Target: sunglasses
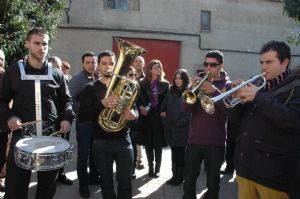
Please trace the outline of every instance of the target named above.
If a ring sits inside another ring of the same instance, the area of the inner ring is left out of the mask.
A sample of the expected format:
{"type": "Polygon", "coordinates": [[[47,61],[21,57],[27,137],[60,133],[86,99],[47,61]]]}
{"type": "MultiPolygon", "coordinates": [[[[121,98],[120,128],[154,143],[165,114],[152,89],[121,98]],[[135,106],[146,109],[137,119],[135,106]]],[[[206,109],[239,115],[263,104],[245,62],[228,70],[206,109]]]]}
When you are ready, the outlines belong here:
{"type": "Polygon", "coordinates": [[[204,62],[204,64],[203,62],[204,67],[208,67],[209,66],[213,68],[217,67],[217,66],[221,64],[217,63],[204,62]]]}
{"type": "Polygon", "coordinates": [[[130,77],[135,77],[137,75],[133,73],[131,73],[127,75],[130,77]]]}

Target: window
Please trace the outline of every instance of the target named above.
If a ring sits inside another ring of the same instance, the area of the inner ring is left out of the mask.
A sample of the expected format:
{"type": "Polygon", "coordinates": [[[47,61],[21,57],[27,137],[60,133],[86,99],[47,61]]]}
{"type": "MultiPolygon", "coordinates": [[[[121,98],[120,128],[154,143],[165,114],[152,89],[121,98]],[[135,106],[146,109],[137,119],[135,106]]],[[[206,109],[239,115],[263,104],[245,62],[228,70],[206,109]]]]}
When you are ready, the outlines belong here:
{"type": "Polygon", "coordinates": [[[211,29],[211,11],[207,11],[203,10],[201,12],[201,30],[208,31],[211,29]]]}
{"type": "Polygon", "coordinates": [[[104,0],[104,7],[109,9],[113,9],[128,10],[128,0],[104,0]]]}

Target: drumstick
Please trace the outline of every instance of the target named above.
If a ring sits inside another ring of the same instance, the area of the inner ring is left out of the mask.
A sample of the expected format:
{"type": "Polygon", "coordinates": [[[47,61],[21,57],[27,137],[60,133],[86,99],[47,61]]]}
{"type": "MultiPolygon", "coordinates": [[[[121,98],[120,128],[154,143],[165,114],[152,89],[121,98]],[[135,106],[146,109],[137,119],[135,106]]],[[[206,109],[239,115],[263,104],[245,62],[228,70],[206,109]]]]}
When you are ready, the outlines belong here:
{"type": "Polygon", "coordinates": [[[37,121],[26,122],[21,124],[20,126],[22,127],[33,124],[40,122],[42,121],[40,120],[35,120],[37,121]]]}
{"type": "Polygon", "coordinates": [[[50,133],[50,136],[55,136],[63,132],[60,130],[55,132],[54,131],[51,135],[50,133]]]}

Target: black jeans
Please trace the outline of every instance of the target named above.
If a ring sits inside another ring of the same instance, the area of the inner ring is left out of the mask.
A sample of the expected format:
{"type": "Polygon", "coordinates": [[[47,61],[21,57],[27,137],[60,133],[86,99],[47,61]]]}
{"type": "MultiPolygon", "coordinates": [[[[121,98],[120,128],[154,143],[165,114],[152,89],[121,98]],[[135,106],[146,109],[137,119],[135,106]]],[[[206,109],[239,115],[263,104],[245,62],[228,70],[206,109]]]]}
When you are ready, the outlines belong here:
{"type": "Polygon", "coordinates": [[[100,168],[101,184],[101,188],[103,199],[132,199],[132,182],[131,182],[133,158],[133,150],[131,142],[129,135],[116,140],[110,140],[94,139],[93,148],[95,156],[94,156],[96,164],[100,168]],[[117,195],[114,190],[113,175],[113,164],[115,160],[116,166],[116,179],[118,184],[117,187],[117,195]]]}
{"type": "Polygon", "coordinates": [[[235,169],[234,162],[234,158],[235,148],[236,144],[235,141],[226,140],[226,147],[225,154],[226,168],[229,169],[235,169]]]}
{"type": "Polygon", "coordinates": [[[202,145],[193,144],[189,144],[186,151],[185,155],[184,178],[184,183],[183,188],[184,192],[183,199],[196,199],[196,182],[198,177],[200,173],[200,169],[202,161],[204,160],[206,164],[207,186],[208,189],[204,197],[206,199],[218,199],[220,179],[220,170],[222,163],[224,159],[224,155],[225,147],[208,146],[202,145]]]}
{"type": "Polygon", "coordinates": [[[187,147],[171,147],[171,151],[172,165],[175,165],[177,167],[182,167],[183,169],[184,165],[185,149],[187,147]]]}
{"type": "Polygon", "coordinates": [[[154,148],[146,146],[145,145],[145,149],[148,162],[149,168],[149,169],[153,169],[153,162],[155,159],[155,172],[159,172],[160,170],[162,154],[162,148],[154,148]]]}
{"type": "Polygon", "coordinates": [[[77,173],[79,181],[79,183],[83,185],[87,185],[89,182],[89,176],[93,176],[95,177],[99,176],[99,172],[97,167],[96,166],[94,161],[94,157],[92,147],[92,140],[93,142],[92,133],[93,135],[92,123],[87,122],[81,123],[77,121],[76,122],[76,137],[78,145],[77,169],[77,173]],[[87,170],[89,165],[90,170],[89,175],[87,170]]]}
{"type": "MultiPolygon", "coordinates": [[[[10,150],[9,152],[6,170],[5,193],[5,199],[26,199],[28,192],[28,188],[30,181],[31,175],[31,171],[23,169],[19,167],[15,164],[14,156],[13,155],[14,151],[10,150]]],[[[35,199],[52,199],[55,193],[56,189],[55,181],[59,170],[54,170],[50,171],[37,171],[37,188],[36,192],[35,199]]],[[[15,144],[17,141],[13,136],[11,143],[11,149],[13,149],[15,144]]]]}

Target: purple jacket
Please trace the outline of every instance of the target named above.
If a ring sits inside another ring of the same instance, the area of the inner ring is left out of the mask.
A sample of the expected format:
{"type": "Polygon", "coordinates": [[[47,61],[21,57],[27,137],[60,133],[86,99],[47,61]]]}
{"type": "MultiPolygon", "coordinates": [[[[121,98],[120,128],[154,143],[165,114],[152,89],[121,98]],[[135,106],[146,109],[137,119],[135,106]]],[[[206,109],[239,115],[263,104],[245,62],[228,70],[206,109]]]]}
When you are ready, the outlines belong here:
{"type": "MultiPolygon", "coordinates": [[[[226,125],[226,115],[225,106],[222,100],[221,100],[215,104],[215,110],[214,114],[210,115],[205,112],[201,106],[199,98],[196,103],[191,105],[184,102],[182,103],[183,109],[187,112],[192,112],[192,117],[190,121],[189,128],[189,133],[188,144],[197,144],[209,146],[225,146],[226,132],[225,123],[226,125]]],[[[213,81],[213,85],[223,92],[224,89],[228,91],[229,85],[229,79],[225,72],[221,72],[221,77],[219,80],[213,81]]],[[[220,93],[216,92],[211,96],[216,96],[220,93]]]]}

